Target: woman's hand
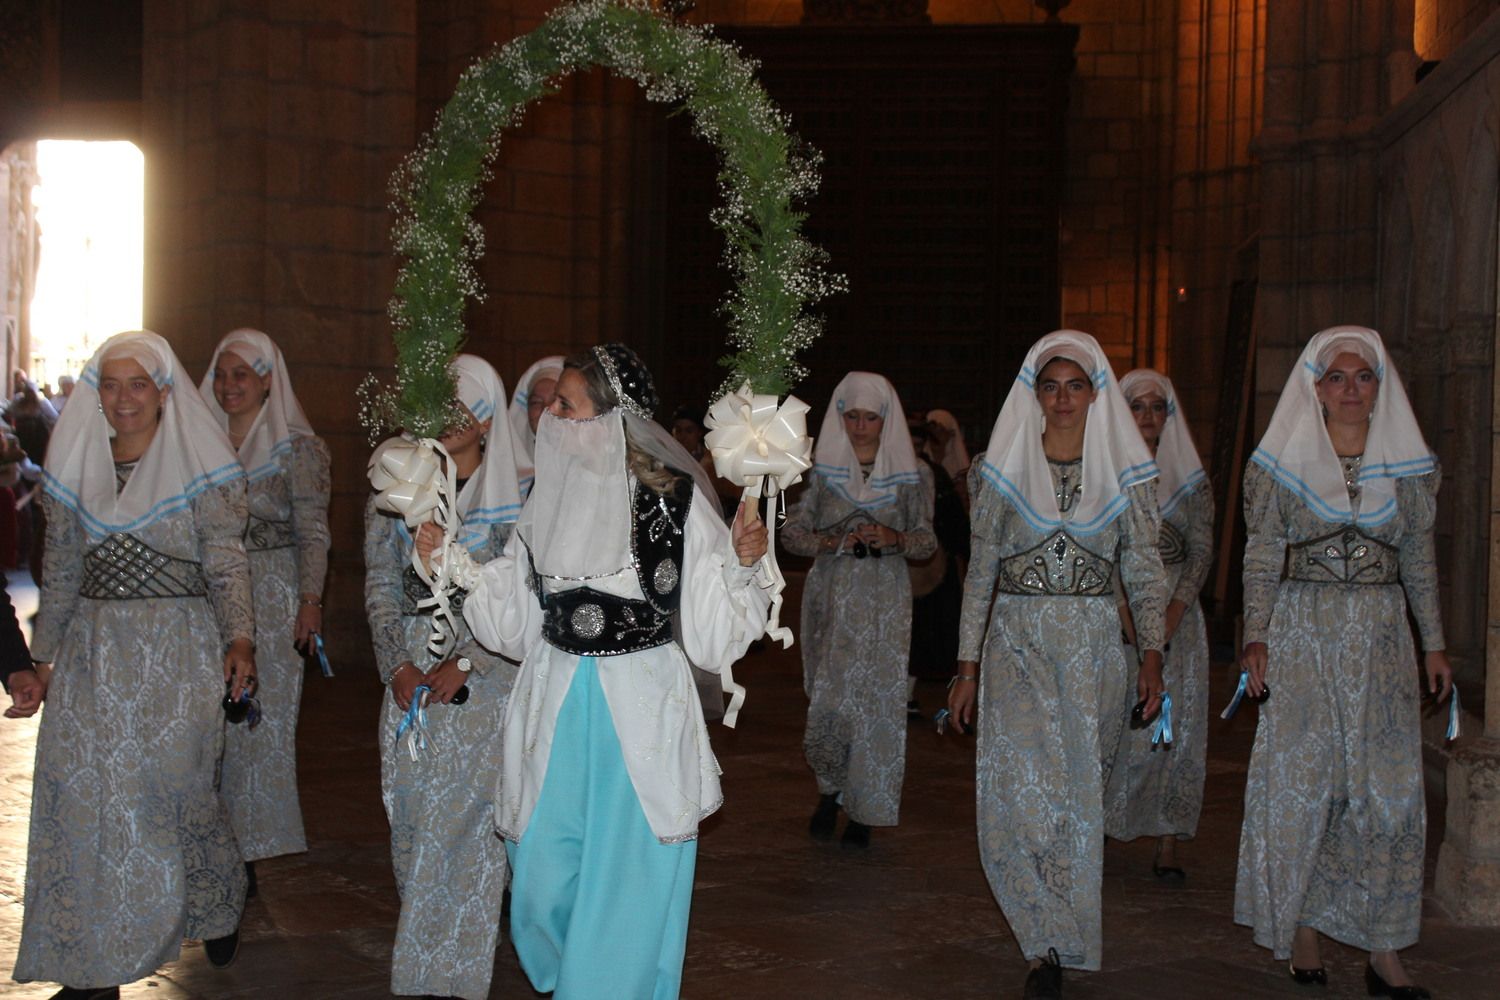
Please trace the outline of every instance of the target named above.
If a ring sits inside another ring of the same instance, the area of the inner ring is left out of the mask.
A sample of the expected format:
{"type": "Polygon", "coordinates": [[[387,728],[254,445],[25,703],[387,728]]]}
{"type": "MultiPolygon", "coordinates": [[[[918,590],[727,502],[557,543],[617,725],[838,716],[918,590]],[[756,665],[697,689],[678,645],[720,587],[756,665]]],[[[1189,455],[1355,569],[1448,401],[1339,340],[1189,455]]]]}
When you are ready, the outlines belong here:
{"type": "Polygon", "coordinates": [[[1141,718],[1150,719],[1154,718],[1161,705],[1161,700],[1165,689],[1162,671],[1163,667],[1162,653],[1158,650],[1146,650],[1143,655],[1138,672],[1137,693],[1138,699],[1146,702],[1141,718]]]}
{"type": "Polygon", "coordinates": [[[948,699],[948,709],[955,724],[955,731],[961,733],[972,728],[977,700],[977,679],[979,675],[979,663],[971,661],[957,661],[955,679],[949,688],[948,699]]]}
{"type": "Polygon", "coordinates": [[[750,514],[746,501],[742,500],[735,517],[732,529],[733,546],[741,566],[748,567],[755,565],[767,552],[768,542],[768,534],[766,526],[759,518],[750,514]]]}
{"type": "Polygon", "coordinates": [[[433,567],[435,553],[442,555],[438,551],[443,544],[444,531],[431,520],[419,526],[414,540],[415,548],[424,566],[431,572],[433,567]]]}
{"type": "Polygon", "coordinates": [[[446,704],[450,703],[457,692],[466,683],[468,675],[457,667],[457,658],[451,658],[436,665],[428,671],[422,682],[431,689],[431,700],[446,704]]]}
{"type": "Polygon", "coordinates": [[[1240,669],[1248,674],[1247,692],[1253,697],[1259,698],[1264,690],[1265,678],[1267,670],[1267,648],[1264,642],[1251,642],[1244,645],[1239,661],[1240,669]]]}
{"type": "Polygon", "coordinates": [[[1451,695],[1453,684],[1451,667],[1445,650],[1428,651],[1424,656],[1424,665],[1428,680],[1430,692],[1435,695],[1437,702],[1441,703],[1451,695]]]}
{"type": "Polygon", "coordinates": [[[404,712],[409,709],[415,689],[418,685],[424,681],[424,676],[410,660],[399,665],[391,677],[389,685],[398,708],[404,712]]]}
{"type": "Polygon", "coordinates": [[[4,715],[9,718],[25,718],[33,716],[40,707],[46,695],[51,673],[51,664],[35,664],[32,669],[21,670],[12,674],[9,680],[10,692],[14,704],[5,710],[4,715]]]}
{"type": "Polygon", "coordinates": [[[304,595],[299,598],[300,602],[294,625],[294,645],[300,649],[308,650],[314,635],[321,632],[322,620],[322,611],[321,602],[317,595],[304,595]]]}
{"type": "Polygon", "coordinates": [[[258,682],[254,657],[254,646],[251,640],[246,638],[236,638],[231,644],[225,655],[223,666],[224,679],[231,684],[230,695],[233,701],[239,700],[242,693],[248,690],[253,695],[258,682]]]}
{"type": "Polygon", "coordinates": [[[1173,599],[1168,605],[1165,613],[1164,624],[1164,642],[1170,642],[1181,622],[1188,608],[1186,603],[1178,599],[1173,599]]]}
{"type": "Polygon", "coordinates": [[[902,540],[899,532],[882,524],[874,522],[867,522],[859,525],[854,532],[856,539],[867,545],[882,549],[896,549],[902,540]]]}

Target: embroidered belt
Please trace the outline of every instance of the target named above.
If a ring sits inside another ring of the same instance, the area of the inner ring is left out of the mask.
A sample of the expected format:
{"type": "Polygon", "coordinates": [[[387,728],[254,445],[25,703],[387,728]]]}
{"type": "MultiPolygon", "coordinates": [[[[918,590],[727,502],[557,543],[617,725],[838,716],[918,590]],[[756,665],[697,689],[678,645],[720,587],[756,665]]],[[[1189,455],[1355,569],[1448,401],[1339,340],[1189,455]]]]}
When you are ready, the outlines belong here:
{"type": "Polygon", "coordinates": [[[1396,547],[1367,535],[1354,526],[1346,526],[1335,531],[1310,540],[1288,546],[1286,569],[1287,579],[1304,582],[1370,585],[1389,585],[1399,582],[1399,553],[1396,547]]]}
{"type": "Polygon", "coordinates": [[[115,533],[84,554],[80,597],[102,600],[118,600],[204,597],[207,593],[200,562],[181,559],[159,552],[128,533],[115,533]]]}
{"type": "MultiPolygon", "coordinates": [[[[432,597],[431,587],[422,581],[413,566],[405,565],[402,575],[402,591],[401,614],[406,617],[430,617],[434,608],[419,608],[418,602],[432,597]]],[[[466,590],[455,587],[449,594],[449,606],[457,619],[461,614],[467,594],[466,590]]]]}
{"type": "Polygon", "coordinates": [[[1173,565],[1186,562],[1188,555],[1188,548],[1186,540],[1182,532],[1174,525],[1164,520],[1160,527],[1158,543],[1158,550],[1161,561],[1165,565],[1173,565]]]}
{"type": "Polygon", "coordinates": [[[247,551],[263,551],[291,547],[295,545],[295,537],[290,520],[267,520],[251,514],[248,519],[244,538],[247,551]]]}
{"type": "Polygon", "coordinates": [[[1035,548],[1001,559],[997,583],[998,592],[1011,594],[1041,596],[1112,596],[1113,563],[1083,547],[1064,531],[1058,530],[1035,548]]]}
{"type": "Polygon", "coordinates": [[[670,643],[674,638],[671,615],[658,611],[645,601],[629,599],[592,590],[586,587],[545,595],[541,601],[544,617],[542,628],[544,638],[555,647],[580,656],[612,656],[641,651],[670,643]]]}

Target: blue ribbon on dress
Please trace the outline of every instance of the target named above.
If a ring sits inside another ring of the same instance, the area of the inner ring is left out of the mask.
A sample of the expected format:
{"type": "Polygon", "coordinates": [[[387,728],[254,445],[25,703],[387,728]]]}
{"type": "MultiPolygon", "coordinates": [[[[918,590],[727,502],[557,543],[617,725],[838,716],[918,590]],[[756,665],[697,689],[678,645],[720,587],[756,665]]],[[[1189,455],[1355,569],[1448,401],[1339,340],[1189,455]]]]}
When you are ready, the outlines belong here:
{"type": "Polygon", "coordinates": [[[1153,748],[1159,745],[1168,750],[1173,741],[1172,712],[1172,701],[1169,693],[1163,692],[1158,717],[1153,728],[1151,740],[1153,748]]]}
{"type": "Polygon", "coordinates": [[[428,696],[431,691],[429,685],[421,684],[414,689],[410,703],[405,715],[399,724],[395,737],[398,747],[403,736],[409,732],[408,741],[408,750],[414,762],[418,759],[418,751],[427,749],[430,742],[435,753],[437,749],[436,742],[428,730],[427,717],[425,710],[428,696]]]}
{"type": "Polygon", "coordinates": [[[1458,738],[1460,729],[1459,725],[1460,705],[1457,688],[1450,686],[1450,700],[1449,719],[1445,739],[1451,741],[1458,738]]]}
{"type": "Polygon", "coordinates": [[[1241,671],[1236,690],[1230,702],[1220,715],[1221,719],[1227,720],[1233,717],[1241,703],[1246,693],[1249,675],[1247,671],[1241,671]]]}
{"type": "Polygon", "coordinates": [[[325,651],[324,641],[320,633],[314,631],[313,636],[314,650],[317,657],[322,675],[326,678],[332,678],[334,674],[325,651]]]}

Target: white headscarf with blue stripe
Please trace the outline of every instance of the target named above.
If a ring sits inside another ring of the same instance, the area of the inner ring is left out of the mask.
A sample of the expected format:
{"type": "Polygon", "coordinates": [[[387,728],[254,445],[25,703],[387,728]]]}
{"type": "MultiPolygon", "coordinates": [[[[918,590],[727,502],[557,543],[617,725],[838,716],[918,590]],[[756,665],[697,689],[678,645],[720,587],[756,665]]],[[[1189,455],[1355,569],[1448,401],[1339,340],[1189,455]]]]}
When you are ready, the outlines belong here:
{"type": "Polygon", "coordinates": [[[1422,434],[1401,381],[1377,332],[1361,326],[1336,326],[1320,332],[1311,339],[1289,377],[1267,429],[1251,459],[1327,521],[1375,526],[1396,515],[1395,479],[1429,474],[1438,464],[1422,434]],[[1372,412],[1359,478],[1361,489],[1359,514],[1353,513],[1340,462],[1328,434],[1315,386],[1339,353],[1356,353],[1374,370],[1380,384],[1372,412]]]}
{"type": "Polygon", "coordinates": [[[873,510],[895,503],[900,485],[920,483],[918,461],[910,436],[904,411],[894,387],[885,377],[874,373],[855,371],[847,374],[836,387],[824,416],[814,455],[815,471],[830,489],[861,508],[873,510]],[[844,426],[843,414],[850,410],[863,410],[880,414],[884,421],[878,451],[868,478],[864,474],[844,426]]]}
{"type": "Polygon", "coordinates": [[[1153,369],[1146,368],[1132,370],[1120,379],[1119,386],[1128,404],[1145,395],[1155,394],[1166,403],[1167,413],[1155,454],[1155,458],[1160,474],[1157,487],[1158,508],[1163,517],[1169,515],[1177,505],[1207,478],[1184,416],[1180,410],[1173,384],[1168,377],[1153,369]]]}
{"type": "Polygon", "coordinates": [[[294,392],[282,353],[269,336],[258,330],[242,328],[226,334],[215,349],[208,370],[200,384],[201,396],[227,435],[230,419],[213,394],[213,376],[219,357],[226,352],[235,354],[261,376],[271,376],[269,392],[237,452],[248,480],[253,482],[280,471],[280,458],[290,450],[294,438],[316,436],[294,392]]]}
{"type": "Polygon", "coordinates": [[[45,462],[45,492],[76,513],[89,536],[97,540],[111,533],[136,531],[188,507],[192,499],[205,490],[243,477],[243,470],[230,445],[166,340],[151,331],[134,331],[110,336],[87,363],[53,432],[45,462]],[[124,487],[118,493],[111,444],[112,431],[100,406],[98,388],[103,362],[129,358],[139,363],[158,387],[172,386],[164,399],[157,431],[124,487]]]}
{"type": "Polygon", "coordinates": [[[506,417],[506,395],[503,382],[493,367],[485,360],[472,354],[459,354],[451,365],[459,399],[479,421],[491,420],[482,462],[466,482],[457,499],[457,510],[463,522],[457,537],[471,551],[483,544],[492,524],[517,521],[522,503],[516,474],[515,451],[511,426],[506,417]]]}
{"type": "Polygon", "coordinates": [[[1047,533],[1063,526],[1073,535],[1092,535],[1108,525],[1130,505],[1125,489],[1158,476],[1157,466],[1140,435],[1105,354],[1091,335],[1074,330],[1058,330],[1044,336],[1031,348],[999,414],[980,471],[984,481],[1008,499],[1034,529],[1047,533]],[[1081,493],[1065,518],[1060,511],[1042,443],[1044,413],[1035,392],[1038,375],[1047,364],[1059,357],[1073,362],[1087,373],[1097,393],[1089,408],[1083,446],[1081,493]]]}
{"type": "Polygon", "coordinates": [[[508,417],[510,422],[517,465],[517,474],[523,494],[529,493],[535,475],[535,433],[532,429],[529,418],[529,405],[534,383],[543,379],[559,380],[565,360],[560,354],[543,358],[528,367],[514,387],[515,391],[510,403],[508,417]]]}

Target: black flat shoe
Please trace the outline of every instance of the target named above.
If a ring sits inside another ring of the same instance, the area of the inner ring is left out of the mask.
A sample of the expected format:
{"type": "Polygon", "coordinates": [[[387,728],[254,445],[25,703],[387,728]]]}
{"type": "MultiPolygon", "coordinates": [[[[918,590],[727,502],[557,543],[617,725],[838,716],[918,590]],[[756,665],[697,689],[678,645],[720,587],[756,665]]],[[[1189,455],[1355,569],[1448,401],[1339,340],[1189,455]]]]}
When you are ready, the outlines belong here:
{"type": "Polygon", "coordinates": [[[258,886],[254,861],[246,861],[244,865],[247,878],[246,900],[255,898],[258,894],[258,886]]]}
{"type": "Polygon", "coordinates": [[[1389,997],[1395,1000],[1430,1000],[1431,994],[1428,990],[1418,985],[1393,986],[1387,983],[1371,965],[1367,964],[1365,976],[1368,995],[1374,997],[1389,997]]]}
{"type": "Polygon", "coordinates": [[[205,939],[203,943],[207,959],[216,968],[225,968],[232,964],[237,956],[239,944],[239,934],[237,928],[228,935],[213,939],[205,939]]]}
{"type": "Polygon", "coordinates": [[[1025,981],[1022,1000],[1059,1000],[1062,996],[1062,970],[1058,954],[1055,949],[1049,949],[1047,957],[1042,960],[1042,964],[1030,971],[1025,981]]]}
{"type": "Polygon", "coordinates": [[[76,988],[64,986],[61,990],[53,994],[49,1000],[120,1000],[119,986],[103,987],[76,988]]]}
{"type": "Polygon", "coordinates": [[[864,849],[869,847],[870,842],[871,828],[867,825],[851,820],[846,825],[841,840],[841,846],[864,849]]]}
{"type": "Polygon", "coordinates": [[[830,840],[834,834],[839,808],[837,794],[821,795],[817,808],[809,821],[808,832],[814,839],[823,840],[830,840]]]}
{"type": "Polygon", "coordinates": [[[1326,987],[1327,983],[1327,976],[1326,969],[1321,966],[1309,969],[1298,968],[1289,962],[1288,971],[1292,979],[1299,985],[1311,985],[1326,987]]]}

